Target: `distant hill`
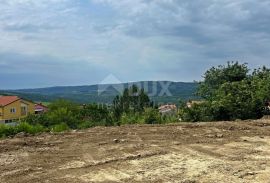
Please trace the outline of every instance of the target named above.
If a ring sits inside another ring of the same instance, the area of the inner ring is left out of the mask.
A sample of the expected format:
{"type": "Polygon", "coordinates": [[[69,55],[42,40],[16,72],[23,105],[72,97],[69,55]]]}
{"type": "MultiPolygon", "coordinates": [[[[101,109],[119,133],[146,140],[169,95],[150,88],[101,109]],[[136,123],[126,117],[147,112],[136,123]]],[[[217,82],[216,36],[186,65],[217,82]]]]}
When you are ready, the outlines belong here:
{"type": "Polygon", "coordinates": [[[131,83],[99,85],[79,86],[62,86],[43,88],[32,89],[28,89],[10,90],[0,91],[1,94],[17,95],[34,101],[50,102],[57,99],[61,98],[71,100],[75,102],[82,103],[94,103],[92,102],[101,103],[111,103],[116,95],[123,91],[123,89],[134,84],[145,90],[150,96],[153,101],[160,103],[178,103],[179,99],[187,100],[190,99],[196,99],[195,93],[198,85],[197,83],[173,82],[163,81],[147,81],[143,82],[135,82],[131,83]],[[168,91],[167,93],[163,91],[168,91]],[[168,89],[169,90],[163,90],[168,89]]]}

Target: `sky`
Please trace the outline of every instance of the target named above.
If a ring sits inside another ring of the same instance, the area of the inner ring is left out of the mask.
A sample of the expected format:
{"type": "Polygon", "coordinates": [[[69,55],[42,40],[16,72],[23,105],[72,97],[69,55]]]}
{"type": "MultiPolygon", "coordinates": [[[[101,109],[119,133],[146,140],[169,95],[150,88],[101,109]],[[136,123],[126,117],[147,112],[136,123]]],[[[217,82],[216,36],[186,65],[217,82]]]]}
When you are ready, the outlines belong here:
{"type": "Polygon", "coordinates": [[[263,65],[270,66],[270,0],[265,0],[0,0],[0,89],[33,88],[52,86],[73,85],[86,85],[97,84],[111,77],[122,82],[155,80],[184,81],[202,80],[203,73],[212,66],[224,64],[228,61],[239,61],[243,63],[248,63],[250,68],[257,68],[263,65]]]}

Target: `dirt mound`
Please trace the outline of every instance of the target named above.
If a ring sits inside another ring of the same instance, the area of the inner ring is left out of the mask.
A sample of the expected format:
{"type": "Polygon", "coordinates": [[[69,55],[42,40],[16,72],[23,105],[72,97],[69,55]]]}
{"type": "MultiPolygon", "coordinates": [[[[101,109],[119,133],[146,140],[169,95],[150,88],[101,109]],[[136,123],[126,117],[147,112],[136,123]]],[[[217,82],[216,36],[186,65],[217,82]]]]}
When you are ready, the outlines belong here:
{"type": "Polygon", "coordinates": [[[13,139],[0,140],[0,182],[15,183],[19,182],[26,183],[36,182],[69,183],[77,182],[81,183],[94,182],[178,182],[186,183],[209,182],[237,182],[242,183],[269,182],[270,164],[270,121],[263,120],[259,121],[202,123],[192,124],[187,123],[167,125],[140,125],[105,128],[99,127],[77,132],[70,132],[62,134],[43,134],[35,137],[19,136],[13,139]]]}

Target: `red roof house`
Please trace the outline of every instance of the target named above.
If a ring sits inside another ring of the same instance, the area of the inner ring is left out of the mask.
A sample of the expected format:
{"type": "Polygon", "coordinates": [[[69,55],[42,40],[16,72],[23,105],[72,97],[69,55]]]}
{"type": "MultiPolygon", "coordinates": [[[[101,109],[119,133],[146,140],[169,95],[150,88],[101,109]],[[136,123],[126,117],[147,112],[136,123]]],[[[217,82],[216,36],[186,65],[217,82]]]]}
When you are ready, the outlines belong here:
{"type": "Polygon", "coordinates": [[[35,114],[40,114],[44,113],[48,111],[48,107],[47,107],[43,105],[41,104],[43,103],[38,103],[40,104],[35,104],[35,114]]]}
{"type": "Polygon", "coordinates": [[[14,102],[18,100],[19,100],[21,99],[16,96],[0,96],[0,106],[5,106],[14,102]]]}

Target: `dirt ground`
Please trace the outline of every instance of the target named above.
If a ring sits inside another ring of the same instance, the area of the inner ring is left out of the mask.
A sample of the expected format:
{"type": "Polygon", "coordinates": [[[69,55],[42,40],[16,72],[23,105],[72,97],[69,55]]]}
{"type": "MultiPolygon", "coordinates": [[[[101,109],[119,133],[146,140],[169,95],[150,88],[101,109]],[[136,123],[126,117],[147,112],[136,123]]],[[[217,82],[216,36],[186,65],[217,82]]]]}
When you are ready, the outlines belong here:
{"type": "Polygon", "coordinates": [[[127,183],[144,182],[148,183],[155,182],[195,183],[199,182],[214,183],[230,182],[241,183],[270,182],[270,121],[259,121],[233,122],[202,123],[192,124],[153,125],[111,127],[107,128],[99,127],[81,131],[58,134],[42,134],[32,137],[18,137],[11,139],[0,140],[0,183],[6,183],[77,183],[100,182],[120,182],[127,183]]]}

